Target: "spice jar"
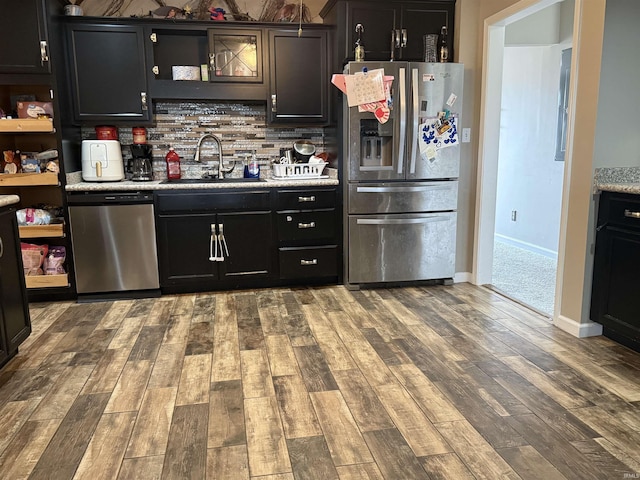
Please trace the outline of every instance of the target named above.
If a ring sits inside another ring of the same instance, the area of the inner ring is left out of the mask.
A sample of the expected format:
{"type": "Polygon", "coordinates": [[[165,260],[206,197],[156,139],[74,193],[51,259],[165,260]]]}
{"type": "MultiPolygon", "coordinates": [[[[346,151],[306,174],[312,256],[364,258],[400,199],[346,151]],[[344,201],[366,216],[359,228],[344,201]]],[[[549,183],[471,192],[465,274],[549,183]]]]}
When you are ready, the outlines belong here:
{"type": "Polygon", "coordinates": [[[146,132],[146,128],[142,127],[136,127],[132,128],[133,139],[133,143],[136,144],[146,144],[147,142],[146,132]]]}
{"type": "Polygon", "coordinates": [[[173,147],[170,147],[169,151],[166,155],[165,158],[167,166],[167,178],[170,180],[181,179],[180,160],[179,155],[175,151],[173,147]]]}

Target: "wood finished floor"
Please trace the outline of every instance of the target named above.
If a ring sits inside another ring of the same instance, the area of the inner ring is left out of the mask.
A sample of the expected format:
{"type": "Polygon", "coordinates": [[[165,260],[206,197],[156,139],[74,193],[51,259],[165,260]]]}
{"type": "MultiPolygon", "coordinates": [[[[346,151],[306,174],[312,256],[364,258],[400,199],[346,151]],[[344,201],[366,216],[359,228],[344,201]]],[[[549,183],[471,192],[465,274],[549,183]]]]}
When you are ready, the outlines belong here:
{"type": "Polygon", "coordinates": [[[351,292],[340,286],[180,295],[151,299],[85,304],[66,303],[34,304],[31,309],[34,332],[0,374],[0,479],[259,479],[263,480],[336,479],[605,479],[640,478],[640,355],[601,337],[578,340],[552,326],[549,321],[488,290],[464,284],[351,292]]]}

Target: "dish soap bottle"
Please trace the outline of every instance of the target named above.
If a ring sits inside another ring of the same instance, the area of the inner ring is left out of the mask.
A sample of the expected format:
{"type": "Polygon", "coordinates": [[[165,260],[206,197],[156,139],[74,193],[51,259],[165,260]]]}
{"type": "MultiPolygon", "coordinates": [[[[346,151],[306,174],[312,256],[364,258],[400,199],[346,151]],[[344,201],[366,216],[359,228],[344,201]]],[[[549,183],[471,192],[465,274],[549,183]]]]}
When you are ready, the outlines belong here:
{"type": "Polygon", "coordinates": [[[167,166],[167,179],[171,180],[181,179],[180,161],[180,157],[175,151],[173,147],[170,147],[168,152],[165,157],[166,162],[167,166]]]}
{"type": "Polygon", "coordinates": [[[260,167],[257,159],[255,150],[254,150],[248,162],[244,168],[244,178],[259,178],[260,171],[260,167]]]}

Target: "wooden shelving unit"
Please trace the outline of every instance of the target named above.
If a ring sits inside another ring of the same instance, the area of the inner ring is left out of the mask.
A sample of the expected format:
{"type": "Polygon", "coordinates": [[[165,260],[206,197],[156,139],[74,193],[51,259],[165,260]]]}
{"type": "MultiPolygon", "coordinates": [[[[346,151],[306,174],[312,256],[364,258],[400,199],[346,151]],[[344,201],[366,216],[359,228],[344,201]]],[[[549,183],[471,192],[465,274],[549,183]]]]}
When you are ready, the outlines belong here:
{"type": "Polygon", "coordinates": [[[40,225],[19,226],[19,235],[21,239],[30,239],[43,237],[54,238],[61,238],[65,236],[63,223],[56,223],[58,224],[40,225]]]}
{"type": "Polygon", "coordinates": [[[54,132],[53,121],[49,118],[42,119],[0,119],[0,132],[5,133],[50,133],[54,132]]]}
{"type": "Polygon", "coordinates": [[[25,281],[27,289],[44,288],[63,287],[67,287],[69,283],[68,280],[68,274],[60,274],[58,275],[39,275],[25,276],[25,281]]]}
{"type": "Polygon", "coordinates": [[[41,186],[52,185],[54,186],[59,185],[58,173],[46,172],[44,173],[28,173],[6,174],[0,174],[0,187],[20,187],[41,186]]]}

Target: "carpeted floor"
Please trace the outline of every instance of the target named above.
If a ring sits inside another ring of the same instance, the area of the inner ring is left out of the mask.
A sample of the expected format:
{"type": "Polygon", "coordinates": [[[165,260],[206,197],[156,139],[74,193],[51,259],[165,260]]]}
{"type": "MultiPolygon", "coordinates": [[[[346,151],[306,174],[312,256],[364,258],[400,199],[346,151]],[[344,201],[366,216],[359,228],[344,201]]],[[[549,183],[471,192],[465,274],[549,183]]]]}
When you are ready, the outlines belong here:
{"type": "Polygon", "coordinates": [[[495,240],[493,265],[492,286],[505,295],[548,315],[553,315],[557,263],[554,259],[495,240]]]}

